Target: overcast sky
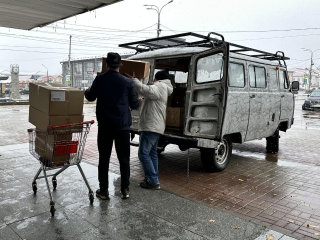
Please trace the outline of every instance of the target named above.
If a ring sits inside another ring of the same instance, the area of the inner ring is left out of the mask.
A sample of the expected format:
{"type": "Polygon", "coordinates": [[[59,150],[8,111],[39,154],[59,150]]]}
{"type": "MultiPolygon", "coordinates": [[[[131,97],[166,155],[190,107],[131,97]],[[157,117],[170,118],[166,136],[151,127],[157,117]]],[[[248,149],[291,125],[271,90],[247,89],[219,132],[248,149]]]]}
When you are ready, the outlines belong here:
{"type": "MultiPolygon", "coordinates": [[[[310,67],[310,52],[304,51],[300,48],[306,48],[314,50],[320,49],[320,0],[254,0],[226,0],[222,1],[210,0],[175,0],[162,10],[161,17],[162,31],[161,36],[190,31],[197,32],[205,35],[209,32],[213,31],[223,34],[227,41],[270,52],[282,51],[293,60],[287,62],[289,68],[298,67],[310,67]],[[270,31],[272,30],[286,30],[284,31],[270,31]]],[[[156,36],[156,30],[157,16],[156,11],[146,9],[143,4],[154,4],[160,7],[169,2],[162,0],[125,0],[125,1],[74,17],[68,19],[49,26],[28,31],[5,28],[0,28],[0,71],[9,70],[11,64],[19,64],[21,72],[47,72],[42,64],[49,68],[49,75],[59,74],[62,72],[60,62],[68,58],[69,42],[69,35],[72,35],[72,58],[95,56],[103,55],[110,51],[117,51],[123,53],[130,52],[130,50],[117,48],[117,44],[140,40],[156,36]]],[[[320,68],[320,50],[314,53],[314,64],[320,68]]]]}

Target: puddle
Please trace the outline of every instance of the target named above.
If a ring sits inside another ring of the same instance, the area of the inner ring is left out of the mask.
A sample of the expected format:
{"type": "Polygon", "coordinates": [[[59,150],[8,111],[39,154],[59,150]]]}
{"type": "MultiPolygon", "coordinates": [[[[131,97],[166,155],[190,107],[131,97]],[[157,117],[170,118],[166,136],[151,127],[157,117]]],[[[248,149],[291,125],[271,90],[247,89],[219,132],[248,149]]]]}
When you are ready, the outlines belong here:
{"type": "Polygon", "coordinates": [[[263,160],[274,163],[278,166],[283,167],[303,168],[315,170],[320,171],[320,167],[307,165],[305,164],[293,162],[286,161],[280,160],[278,158],[278,154],[259,153],[245,152],[237,150],[233,150],[232,153],[232,154],[244,157],[248,157],[253,158],[257,160],[263,160]]]}
{"type": "Polygon", "coordinates": [[[305,122],[307,123],[302,123],[298,124],[296,123],[293,125],[292,126],[293,128],[306,129],[306,130],[311,129],[320,129],[320,124],[317,122],[305,122]]]}
{"type": "Polygon", "coordinates": [[[238,155],[244,157],[257,158],[261,160],[265,160],[266,158],[266,154],[264,153],[258,153],[246,152],[237,150],[233,150],[232,153],[233,154],[238,155]]]}
{"type": "Polygon", "coordinates": [[[318,123],[311,122],[307,122],[306,124],[305,122],[305,129],[320,129],[320,124],[318,123]]]}
{"type": "Polygon", "coordinates": [[[315,119],[320,119],[320,115],[314,115],[306,114],[301,115],[304,117],[302,118],[315,119]]]}

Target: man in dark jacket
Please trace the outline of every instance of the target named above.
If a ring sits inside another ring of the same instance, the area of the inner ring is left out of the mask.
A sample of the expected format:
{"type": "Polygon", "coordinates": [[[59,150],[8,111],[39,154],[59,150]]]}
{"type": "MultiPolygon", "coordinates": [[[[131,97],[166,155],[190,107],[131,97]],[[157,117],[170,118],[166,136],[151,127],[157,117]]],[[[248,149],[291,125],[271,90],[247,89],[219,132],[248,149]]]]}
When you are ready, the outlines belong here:
{"type": "Polygon", "coordinates": [[[129,197],[129,188],[130,166],[129,162],[130,158],[130,132],[129,132],[132,122],[130,109],[137,109],[139,105],[132,80],[120,74],[118,69],[122,66],[120,54],[116,53],[108,53],[107,59],[106,59],[108,70],[107,72],[95,78],[91,87],[85,91],[85,96],[88,101],[93,101],[97,99],[96,109],[96,113],[98,124],[98,144],[99,156],[98,177],[100,188],[96,192],[96,196],[104,200],[109,199],[108,186],[108,174],[110,158],[114,140],[117,156],[120,164],[121,180],[121,197],[124,199],[129,197]]]}

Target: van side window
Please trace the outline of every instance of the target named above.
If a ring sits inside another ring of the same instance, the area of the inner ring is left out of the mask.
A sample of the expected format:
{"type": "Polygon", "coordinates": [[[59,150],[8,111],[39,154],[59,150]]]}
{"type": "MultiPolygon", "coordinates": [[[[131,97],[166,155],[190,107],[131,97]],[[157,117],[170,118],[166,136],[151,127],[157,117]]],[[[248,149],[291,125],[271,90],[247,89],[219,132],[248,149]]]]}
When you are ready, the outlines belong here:
{"type": "Polygon", "coordinates": [[[280,87],[281,90],[286,89],[288,89],[288,82],[287,78],[286,73],[285,71],[279,71],[279,75],[280,87]]]}
{"type": "Polygon", "coordinates": [[[250,83],[250,87],[259,88],[265,88],[266,86],[266,79],[265,68],[261,67],[251,66],[249,66],[249,73],[250,83]]]}
{"type": "Polygon", "coordinates": [[[245,87],[244,68],[242,64],[230,63],[229,68],[229,86],[232,87],[245,87]]]}
{"type": "Polygon", "coordinates": [[[203,83],[216,81],[220,80],[223,76],[223,55],[222,53],[218,53],[216,54],[204,57],[199,59],[197,63],[197,71],[196,82],[199,83],[203,83]]]}

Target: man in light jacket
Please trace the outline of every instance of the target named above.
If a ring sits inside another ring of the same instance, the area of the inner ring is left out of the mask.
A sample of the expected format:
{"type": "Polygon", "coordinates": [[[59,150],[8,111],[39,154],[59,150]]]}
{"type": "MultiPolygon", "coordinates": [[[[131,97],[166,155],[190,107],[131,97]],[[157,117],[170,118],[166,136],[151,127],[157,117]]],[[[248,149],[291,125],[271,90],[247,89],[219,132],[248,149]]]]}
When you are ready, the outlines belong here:
{"type": "Polygon", "coordinates": [[[127,74],[127,76],[133,79],[134,86],[136,91],[144,100],[140,114],[139,126],[140,140],[138,155],[145,174],[145,179],[139,184],[143,188],[156,190],[160,189],[160,185],[158,177],[158,165],[157,146],[159,135],[164,133],[166,120],[166,110],[168,97],[173,93],[173,88],[169,79],[169,75],[168,71],[160,71],[156,73],[153,85],[147,85],[143,84],[137,79],[127,74]]]}

